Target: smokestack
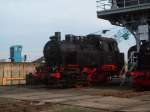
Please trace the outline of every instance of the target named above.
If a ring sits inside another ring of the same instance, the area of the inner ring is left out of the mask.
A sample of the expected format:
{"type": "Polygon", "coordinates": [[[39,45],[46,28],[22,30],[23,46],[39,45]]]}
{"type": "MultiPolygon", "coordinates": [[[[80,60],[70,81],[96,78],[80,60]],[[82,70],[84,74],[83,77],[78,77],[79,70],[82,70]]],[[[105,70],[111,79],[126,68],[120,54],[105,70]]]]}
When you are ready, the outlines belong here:
{"type": "Polygon", "coordinates": [[[61,39],[61,32],[55,32],[55,37],[57,41],[60,41],[61,39]]]}

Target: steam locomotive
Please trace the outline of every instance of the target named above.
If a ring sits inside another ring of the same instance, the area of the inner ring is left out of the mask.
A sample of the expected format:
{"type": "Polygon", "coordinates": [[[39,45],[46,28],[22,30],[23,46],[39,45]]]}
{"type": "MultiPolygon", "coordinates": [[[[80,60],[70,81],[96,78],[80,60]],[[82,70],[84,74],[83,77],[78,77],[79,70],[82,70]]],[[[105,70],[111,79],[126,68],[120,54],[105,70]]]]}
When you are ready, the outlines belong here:
{"type": "Polygon", "coordinates": [[[54,36],[50,37],[50,41],[48,41],[44,47],[43,53],[44,55],[45,60],[46,64],[39,68],[37,68],[37,72],[33,75],[38,79],[42,79],[40,80],[47,85],[52,85],[66,87],[71,87],[79,84],[84,85],[98,84],[106,82],[112,77],[115,76],[119,76],[122,69],[124,65],[124,54],[119,51],[117,43],[114,39],[110,38],[106,38],[99,35],[91,34],[84,36],[66,35],[64,40],[61,40],[61,34],[60,32],[56,32],[54,36]]]}
{"type": "Polygon", "coordinates": [[[129,59],[128,63],[129,67],[128,65],[128,75],[133,77],[133,82],[132,86],[133,85],[135,89],[143,89],[149,87],[150,87],[150,42],[145,41],[141,41],[141,43],[139,51],[137,53],[137,47],[135,46],[133,46],[129,49],[128,54],[128,61],[129,59]]]}

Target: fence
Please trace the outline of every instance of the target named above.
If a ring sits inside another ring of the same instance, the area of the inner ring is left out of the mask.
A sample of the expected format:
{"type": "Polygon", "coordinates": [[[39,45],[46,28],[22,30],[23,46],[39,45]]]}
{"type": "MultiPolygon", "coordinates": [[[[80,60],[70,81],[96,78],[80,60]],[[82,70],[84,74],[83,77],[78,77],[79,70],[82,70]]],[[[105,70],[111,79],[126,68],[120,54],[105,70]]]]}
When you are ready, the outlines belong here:
{"type": "Polygon", "coordinates": [[[7,62],[9,63],[0,63],[0,85],[13,85],[26,84],[26,74],[27,74],[31,72],[33,72],[31,73],[35,72],[35,70],[36,66],[40,66],[39,65],[38,63],[11,63],[7,62]]]}

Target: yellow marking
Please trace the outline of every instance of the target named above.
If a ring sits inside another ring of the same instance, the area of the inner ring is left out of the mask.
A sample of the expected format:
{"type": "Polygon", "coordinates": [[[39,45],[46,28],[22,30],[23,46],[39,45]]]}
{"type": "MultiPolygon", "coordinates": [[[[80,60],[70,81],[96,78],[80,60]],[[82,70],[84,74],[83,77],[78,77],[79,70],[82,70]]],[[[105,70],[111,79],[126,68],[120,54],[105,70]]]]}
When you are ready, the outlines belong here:
{"type": "Polygon", "coordinates": [[[13,78],[11,77],[3,77],[5,78],[0,78],[1,81],[2,79],[2,85],[7,85],[7,81],[9,81],[12,80],[10,81],[15,80],[26,80],[26,78],[18,77],[13,78]]]}

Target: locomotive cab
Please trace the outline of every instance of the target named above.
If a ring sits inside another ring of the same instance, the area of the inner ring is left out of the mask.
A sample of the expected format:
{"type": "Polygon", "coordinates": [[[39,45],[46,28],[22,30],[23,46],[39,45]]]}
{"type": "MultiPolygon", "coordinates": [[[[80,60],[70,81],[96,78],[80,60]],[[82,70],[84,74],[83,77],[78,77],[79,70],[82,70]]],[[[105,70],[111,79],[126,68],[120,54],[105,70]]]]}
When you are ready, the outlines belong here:
{"type": "Polygon", "coordinates": [[[140,48],[138,53],[137,50],[137,46],[132,46],[128,51],[128,67],[129,71],[134,71],[130,69],[132,68],[133,68],[133,67],[137,69],[135,70],[143,70],[141,71],[149,70],[150,68],[150,42],[142,41],[141,42],[140,48]]]}

